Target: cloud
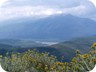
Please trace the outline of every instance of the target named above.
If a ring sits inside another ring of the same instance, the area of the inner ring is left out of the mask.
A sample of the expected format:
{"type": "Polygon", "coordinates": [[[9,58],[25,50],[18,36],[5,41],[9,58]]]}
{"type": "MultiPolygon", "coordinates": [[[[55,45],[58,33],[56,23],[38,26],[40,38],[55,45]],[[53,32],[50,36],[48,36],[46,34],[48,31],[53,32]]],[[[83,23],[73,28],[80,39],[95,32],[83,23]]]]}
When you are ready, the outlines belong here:
{"type": "Polygon", "coordinates": [[[24,17],[42,17],[51,15],[56,14],[62,14],[60,13],[67,14],[71,14],[82,17],[91,17],[89,16],[94,17],[92,16],[96,15],[96,9],[92,2],[91,2],[88,0],[2,0],[4,1],[0,0],[1,1],[0,12],[0,20],[15,18],[24,17]]]}
{"type": "Polygon", "coordinates": [[[58,9],[55,9],[43,6],[14,6],[16,7],[11,7],[1,8],[0,11],[0,19],[4,19],[5,17],[5,19],[9,18],[13,18],[24,17],[33,17],[37,16],[38,17],[43,16],[47,16],[55,14],[59,14],[63,12],[62,11],[58,9]]]}
{"type": "Polygon", "coordinates": [[[82,5],[80,5],[80,6],[68,8],[64,8],[63,11],[63,13],[72,14],[79,14],[77,15],[85,14],[86,10],[86,7],[82,5]]]}
{"type": "Polygon", "coordinates": [[[46,7],[44,6],[20,6],[10,7],[2,8],[0,14],[0,15],[3,20],[5,16],[5,19],[7,17],[11,18],[15,17],[19,17],[17,16],[22,17],[27,17],[34,16],[32,17],[37,16],[47,16],[55,14],[63,14],[61,13],[70,14],[76,14],[74,15],[79,14],[77,15],[87,14],[85,13],[86,7],[81,5],[82,6],[73,7],[69,8],[65,8],[59,9],[58,7],[58,9],[46,7]]]}
{"type": "Polygon", "coordinates": [[[22,5],[30,5],[35,6],[33,5],[37,6],[35,5],[41,5],[51,7],[58,8],[62,8],[73,7],[78,6],[84,3],[87,3],[85,4],[90,3],[92,3],[88,0],[9,0],[10,4],[14,6],[15,5],[16,6],[17,5],[21,6],[22,5]]]}
{"type": "Polygon", "coordinates": [[[0,0],[0,7],[6,2],[9,0],[0,0]]]}
{"type": "Polygon", "coordinates": [[[96,8],[96,0],[88,0],[91,1],[95,6],[96,8]]]}

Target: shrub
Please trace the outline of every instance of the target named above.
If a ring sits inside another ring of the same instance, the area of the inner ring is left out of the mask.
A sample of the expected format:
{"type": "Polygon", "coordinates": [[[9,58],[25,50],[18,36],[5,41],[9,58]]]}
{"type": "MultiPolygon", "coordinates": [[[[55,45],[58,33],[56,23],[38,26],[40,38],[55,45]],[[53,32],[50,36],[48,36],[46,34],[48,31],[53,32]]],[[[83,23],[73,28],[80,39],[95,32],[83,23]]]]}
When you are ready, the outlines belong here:
{"type": "Polygon", "coordinates": [[[56,57],[52,55],[50,56],[49,57],[49,53],[40,53],[35,50],[29,50],[25,52],[20,54],[21,53],[13,53],[11,56],[7,53],[5,57],[3,58],[1,59],[3,59],[1,63],[3,68],[7,71],[10,72],[84,72],[89,71],[93,69],[96,63],[96,45],[95,45],[96,43],[92,45],[92,51],[86,54],[82,54],[79,50],[76,51],[76,55],[72,60],[72,61],[68,63],[69,62],[62,62],[58,61],[56,57]]]}

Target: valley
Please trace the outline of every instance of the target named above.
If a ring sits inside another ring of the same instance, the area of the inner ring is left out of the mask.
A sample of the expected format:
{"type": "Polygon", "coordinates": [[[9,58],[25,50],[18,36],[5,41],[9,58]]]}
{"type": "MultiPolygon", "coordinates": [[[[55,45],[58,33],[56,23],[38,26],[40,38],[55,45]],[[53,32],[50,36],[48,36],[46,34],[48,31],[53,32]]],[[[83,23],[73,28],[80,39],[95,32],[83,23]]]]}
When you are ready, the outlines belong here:
{"type": "Polygon", "coordinates": [[[1,38],[0,43],[0,54],[5,55],[6,55],[7,52],[12,52],[10,53],[15,52],[20,52],[20,53],[24,52],[28,50],[32,50],[35,49],[40,52],[49,52],[51,56],[52,55],[58,56],[56,57],[60,60],[63,55],[64,57],[64,61],[69,61],[75,56],[76,50],[80,50],[83,54],[86,53],[90,52],[91,48],[90,48],[93,43],[96,42],[96,37],[94,36],[91,37],[82,38],[78,38],[67,41],[63,42],[56,43],[58,42],[47,42],[43,43],[45,42],[41,43],[43,42],[40,43],[40,41],[37,42],[29,40],[20,40],[8,39],[4,39],[2,40],[1,38]]]}
{"type": "Polygon", "coordinates": [[[68,14],[57,14],[59,15],[54,15],[38,19],[27,18],[19,19],[8,20],[0,23],[4,25],[0,26],[0,55],[1,53],[4,57],[8,51],[9,52],[11,53],[14,52],[19,52],[21,53],[26,51],[30,49],[31,50],[35,49],[40,52],[49,52],[51,56],[52,55],[58,56],[57,57],[59,61],[63,55],[64,57],[64,61],[70,61],[76,54],[76,50],[80,50],[83,53],[88,53],[90,50],[91,45],[95,42],[96,42],[96,22],[90,19],[86,18],[82,18],[68,14]]]}

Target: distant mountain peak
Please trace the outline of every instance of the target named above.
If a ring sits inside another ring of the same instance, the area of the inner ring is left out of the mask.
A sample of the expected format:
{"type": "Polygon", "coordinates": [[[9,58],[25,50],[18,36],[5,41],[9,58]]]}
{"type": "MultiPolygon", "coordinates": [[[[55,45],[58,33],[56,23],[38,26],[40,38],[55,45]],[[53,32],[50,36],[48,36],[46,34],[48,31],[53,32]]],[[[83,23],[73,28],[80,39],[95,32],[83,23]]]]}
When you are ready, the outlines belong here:
{"type": "Polygon", "coordinates": [[[81,37],[85,36],[96,35],[96,27],[95,29],[96,25],[96,22],[87,18],[82,18],[74,16],[70,14],[57,14],[59,15],[54,15],[40,19],[32,20],[31,19],[17,20],[15,22],[13,21],[9,22],[5,22],[8,24],[9,24],[9,25],[1,27],[0,28],[0,38],[12,38],[12,39],[16,38],[19,39],[17,38],[21,39],[19,38],[29,39],[50,40],[67,40],[77,37],[81,37]]]}

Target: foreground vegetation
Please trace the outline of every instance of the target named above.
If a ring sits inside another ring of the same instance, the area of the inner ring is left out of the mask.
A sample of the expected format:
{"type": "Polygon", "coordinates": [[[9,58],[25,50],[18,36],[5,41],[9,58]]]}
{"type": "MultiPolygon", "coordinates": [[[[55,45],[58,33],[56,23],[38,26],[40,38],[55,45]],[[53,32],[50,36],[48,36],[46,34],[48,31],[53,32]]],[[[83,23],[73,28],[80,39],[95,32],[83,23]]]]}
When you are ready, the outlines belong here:
{"type": "MultiPolygon", "coordinates": [[[[58,61],[56,57],[52,55],[50,56],[49,57],[49,53],[40,53],[35,50],[29,50],[23,53],[14,53],[10,55],[9,53],[6,53],[6,56],[3,58],[2,59],[1,64],[4,69],[9,72],[84,72],[89,71],[93,69],[96,63],[96,44],[95,42],[92,46],[92,51],[86,54],[82,54],[79,50],[76,51],[76,55],[72,60],[71,62],[62,62],[64,57],[62,57],[61,61],[58,61]]],[[[0,57],[2,57],[1,55],[0,57]]]]}

